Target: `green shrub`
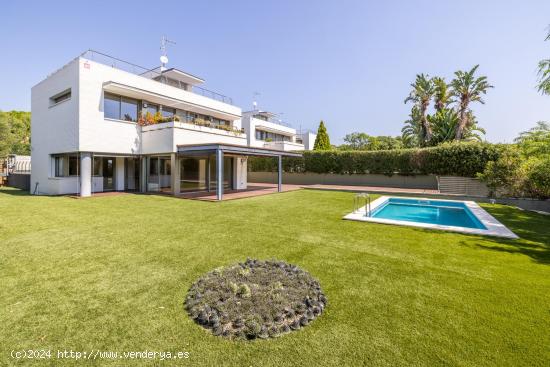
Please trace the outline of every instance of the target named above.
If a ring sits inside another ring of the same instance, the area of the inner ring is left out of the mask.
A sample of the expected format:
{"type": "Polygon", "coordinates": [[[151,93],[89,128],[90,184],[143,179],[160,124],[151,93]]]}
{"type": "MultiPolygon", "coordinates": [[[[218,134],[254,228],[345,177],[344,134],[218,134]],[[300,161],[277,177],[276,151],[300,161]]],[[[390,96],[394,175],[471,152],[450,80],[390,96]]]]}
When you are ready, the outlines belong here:
{"type": "MultiPolygon", "coordinates": [[[[283,171],[288,172],[302,172],[348,174],[383,174],[387,175],[400,174],[406,175],[423,174],[452,175],[470,177],[475,177],[477,173],[483,172],[488,162],[497,160],[502,149],[500,146],[486,143],[448,143],[435,147],[416,149],[403,149],[372,151],[309,151],[303,152],[303,156],[298,158],[283,158],[283,171]]],[[[272,158],[261,158],[249,158],[249,171],[256,172],[277,172],[277,161],[272,158]]]]}
{"type": "Polygon", "coordinates": [[[492,197],[501,196],[505,196],[518,197],[523,195],[525,184],[525,178],[523,166],[523,160],[519,151],[516,146],[509,146],[501,152],[499,158],[493,161],[489,161],[483,173],[478,174],[478,178],[485,182],[492,197]]]}
{"type": "Polygon", "coordinates": [[[531,197],[542,199],[550,199],[550,157],[544,157],[546,158],[531,160],[525,164],[526,180],[525,184],[526,186],[526,190],[531,197]]]}

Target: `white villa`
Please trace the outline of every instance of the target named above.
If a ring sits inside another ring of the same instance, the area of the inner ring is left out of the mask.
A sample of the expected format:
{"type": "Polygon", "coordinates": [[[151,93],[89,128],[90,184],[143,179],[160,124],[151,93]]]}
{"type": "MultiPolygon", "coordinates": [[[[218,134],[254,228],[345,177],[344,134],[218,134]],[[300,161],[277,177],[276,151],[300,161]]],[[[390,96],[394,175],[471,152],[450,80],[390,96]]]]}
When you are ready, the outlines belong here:
{"type": "Polygon", "coordinates": [[[315,135],[310,133],[301,135],[290,127],[270,121],[273,116],[266,112],[254,111],[244,113],[227,97],[200,87],[204,80],[188,73],[172,68],[161,67],[149,70],[95,51],[87,51],[52,74],[32,88],[32,121],[31,126],[32,156],[31,193],[51,195],[70,194],[89,196],[96,192],[117,191],[162,192],[176,195],[187,192],[215,191],[220,201],[227,190],[242,190],[247,188],[247,156],[268,156],[279,160],[279,190],[281,190],[281,161],[284,156],[300,156],[295,151],[311,149],[315,135]]]}

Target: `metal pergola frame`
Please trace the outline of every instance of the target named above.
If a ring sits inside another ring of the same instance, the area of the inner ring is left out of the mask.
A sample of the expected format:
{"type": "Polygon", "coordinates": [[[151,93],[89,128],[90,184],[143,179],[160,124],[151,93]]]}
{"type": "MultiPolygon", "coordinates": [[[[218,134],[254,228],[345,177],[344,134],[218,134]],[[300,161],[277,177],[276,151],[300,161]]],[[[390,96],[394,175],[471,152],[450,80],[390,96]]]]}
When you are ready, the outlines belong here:
{"type": "Polygon", "coordinates": [[[224,154],[228,154],[246,156],[254,156],[273,157],[278,159],[278,192],[282,192],[282,157],[301,157],[301,153],[274,150],[262,148],[250,147],[219,143],[213,144],[183,145],[177,145],[177,151],[178,155],[183,156],[206,155],[215,154],[216,158],[216,171],[217,181],[216,192],[217,200],[220,201],[223,199],[223,183],[224,161],[224,154]]]}

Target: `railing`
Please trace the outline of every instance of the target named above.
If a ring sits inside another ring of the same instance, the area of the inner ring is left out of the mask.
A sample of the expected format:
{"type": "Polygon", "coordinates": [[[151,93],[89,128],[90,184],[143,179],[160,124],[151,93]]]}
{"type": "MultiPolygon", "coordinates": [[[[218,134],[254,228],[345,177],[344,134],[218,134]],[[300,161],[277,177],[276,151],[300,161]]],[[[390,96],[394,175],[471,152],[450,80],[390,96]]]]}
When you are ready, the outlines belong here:
{"type": "MultiPolygon", "coordinates": [[[[173,86],[177,88],[184,89],[175,85],[167,83],[161,72],[157,71],[156,68],[149,69],[138,65],[106,54],[101,52],[90,49],[81,54],[81,57],[121,70],[147,78],[164,84],[173,86]],[[158,79],[154,79],[157,77],[161,77],[158,79]]],[[[232,98],[199,86],[192,86],[192,92],[216,100],[233,105],[233,101],[232,98]]]]}
{"type": "Polygon", "coordinates": [[[256,114],[252,116],[254,117],[254,118],[261,121],[264,121],[280,125],[292,128],[292,126],[291,124],[286,122],[281,119],[279,119],[272,117],[267,117],[261,116],[263,117],[258,117],[257,118],[258,114],[256,114]]]}

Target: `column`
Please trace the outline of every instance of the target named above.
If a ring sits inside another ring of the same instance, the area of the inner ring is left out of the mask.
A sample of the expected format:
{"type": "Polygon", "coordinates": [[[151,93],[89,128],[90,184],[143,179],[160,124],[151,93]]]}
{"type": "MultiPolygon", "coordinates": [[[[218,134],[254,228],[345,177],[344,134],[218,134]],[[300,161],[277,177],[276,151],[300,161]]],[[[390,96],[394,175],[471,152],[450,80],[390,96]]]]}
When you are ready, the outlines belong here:
{"type": "Polygon", "coordinates": [[[81,153],[80,156],[80,197],[87,197],[91,196],[92,172],[92,158],[91,153],[81,153]]]}
{"type": "Polygon", "coordinates": [[[116,184],[115,190],[118,191],[124,191],[125,189],[125,158],[123,157],[116,157],[115,160],[116,161],[115,166],[115,186],[116,184]]]}
{"type": "Polygon", "coordinates": [[[278,192],[282,192],[282,157],[280,154],[278,157],[278,192]]]}
{"type": "Polygon", "coordinates": [[[178,153],[171,153],[171,185],[173,194],[176,195],[180,194],[180,169],[179,160],[177,154],[178,153]]]}
{"type": "Polygon", "coordinates": [[[224,161],[223,157],[224,155],[222,150],[218,148],[216,151],[216,168],[217,176],[216,174],[217,182],[217,200],[221,201],[223,198],[223,181],[224,177],[223,172],[224,174],[224,161]]]}

